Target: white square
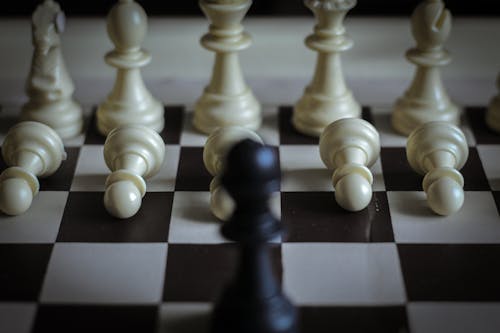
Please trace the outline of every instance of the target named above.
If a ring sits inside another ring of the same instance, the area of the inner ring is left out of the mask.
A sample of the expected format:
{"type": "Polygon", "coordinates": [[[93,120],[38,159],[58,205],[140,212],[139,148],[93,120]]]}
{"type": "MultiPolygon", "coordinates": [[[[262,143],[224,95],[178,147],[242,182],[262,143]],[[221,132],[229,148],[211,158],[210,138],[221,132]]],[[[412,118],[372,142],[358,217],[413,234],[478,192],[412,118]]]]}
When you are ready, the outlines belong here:
{"type": "Polygon", "coordinates": [[[174,192],[168,243],[222,243],[227,241],[220,235],[221,223],[212,214],[210,210],[210,192],[184,192],[174,192]]]}
{"type": "Polygon", "coordinates": [[[496,191],[500,191],[500,162],[499,158],[500,154],[500,147],[496,145],[478,145],[477,150],[479,155],[487,178],[490,186],[492,190],[496,191]]]}
{"type": "Polygon", "coordinates": [[[282,245],[284,290],[297,305],[395,305],[399,305],[405,303],[405,291],[397,251],[395,244],[335,243],[318,244],[314,243],[303,243],[297,244],[287,243],[282,245]]]}
{"type": "Polygon", "coordinates": [[[212,314],[212,304],[208,303],[163,303],[159,310],[158,323],[158,333],[163,333],[167,332],[172,333],[182,333],[205,332],[210,325],[212,314]]]}
{"type": "Polygon", "coordinates": [[[31,330],[35,315],[36,307],[36,303],[0,303],[0,332],[11,333],[29,333],[31,330]]]}
{"type": "Polygon", "coordinates": [[[329,170],[323,163],[320,156],[318,145],[283,145],[279,147],[280,159],[280,163],[282,172],[281,191],[285,192],[300,191],[333,191],[333,187],[331,179],[333,171],[329,170]]]}
{"type": "MultiPolygon", "coordinates": [[[[223,223],[216,218],[211,212],[210,207],[210,193],[197,191],[193,192],[185,191],[174,193],[168,243],[195,244],[218,244],[228,242],[220,233],[220,229],[223,223]]],[[[280,217],[281,207],[281,198],[279,192],[274,192],[270,198],[270,208],[272,213],[278,218],[280,217]]],[[[278,237],[271,242],[281,242],[281,237],[278,237]]]]}
{"type": "Polygon", "coordinates": [[[105,180],[110,172],[105,163],[103,155],[103,145],[83,145],[81,148],[71,187],[71,191],[104,191],[105,180]]]}
{"type": "MultiPolygon", "coordinates": [[[[329,170],[324,164],[321,159],[318,147],[317,145],[283,145],[279,147],[280,155],[280,163],[282,172],[281,191],[287,192],[300,191],[334,191],[332,180],[333,170],[329,170]]],[[[373,187],[373,191],[385,191],[385,186],[380,158],[379,158],[370,169],[374,178],[373,187]]]]}
{"type": "Polygon", "coordinates": [[[164,276],[166,264],[167,244],[114,244],[92,243],[57,243],[54,247],[41,294],[41,303],[125,304],[154,304],[159,302],[162,296],[164,276]]]}
{"type": "Polygon", "coordinates": [[[166,145],[165,153],[165,157],[161,168],[157,174],[151,178],[146,180],[147,187],[147,191],[155,192],[174,191],[175,187],[175,181],[177,173],[178,164],[180,152],[180,147],[177,145],[166,145]]]}
{"type": "Polygon", "coordinates": [[[53,243],[56,241],[61,221],[64,211],[68,195],[68,192],[56,191],[41,191],[34,198],[31,207],[23,214],[16,216],[0,215],[0,243],[53,243]]]}
{"type": "Polygon", "coordinates": [[[491,192],[466,191],[463,207],[456,213],[448,216],[441,216],[434,213],[429,207],[424,192],[387,192],[388,201],[390,210],[395,239],[397,243],[500,243],[500,218],[494,201],[491,192]]]}
{"type": "Polygon", "coordinates": [[[419,302],[408,304],[407,308],[411,332],[416,333],[462,333],[470,332],[493,333],[498,333],[500,328],[500,304],[496,303],[434,303],[419,302]]]}

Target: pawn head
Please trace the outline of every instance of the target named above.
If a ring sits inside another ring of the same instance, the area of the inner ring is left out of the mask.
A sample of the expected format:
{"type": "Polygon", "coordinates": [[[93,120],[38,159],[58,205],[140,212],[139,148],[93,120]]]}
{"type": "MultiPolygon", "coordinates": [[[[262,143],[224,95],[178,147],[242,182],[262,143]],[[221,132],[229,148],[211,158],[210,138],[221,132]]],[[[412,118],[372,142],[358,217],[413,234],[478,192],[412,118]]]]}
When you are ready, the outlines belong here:
{"type": "Polygon", "coordinates": [[[276,156],[272,149],[262,144],[249,139],[245,139],[232,147],[227,156],[224,170],[221,179],[223,185],[235,200],[239,198],[251,199],[268,198],[272,192],[279,190],[280,176],[280,170],[278,161],[276,156]]]}
{"type": "Polygon", "coordinates": [[[137,3],[133,1],[119,1],[111,10],[107,19],[107,30],[110,38],[117,49],[118,50],[124,52],[131,52],[139,50],[147,31],[147,17],[143,8],[137,3]]]}

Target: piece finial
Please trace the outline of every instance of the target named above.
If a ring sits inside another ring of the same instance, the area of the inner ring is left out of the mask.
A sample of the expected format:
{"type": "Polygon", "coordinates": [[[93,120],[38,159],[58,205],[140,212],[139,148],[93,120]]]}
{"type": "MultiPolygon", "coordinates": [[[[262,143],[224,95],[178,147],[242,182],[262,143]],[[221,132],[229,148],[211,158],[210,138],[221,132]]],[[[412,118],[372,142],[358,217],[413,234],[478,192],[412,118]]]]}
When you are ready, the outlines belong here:
{"type": "Polygon", "coordinates": [[[110,38],[118,51],[126,53],[140,50],[143,41],[147,32],[147,17],[143,8],[134,1],[128,0],[122,0],[111,9],[107,19],[107,30],[110,38]]]}

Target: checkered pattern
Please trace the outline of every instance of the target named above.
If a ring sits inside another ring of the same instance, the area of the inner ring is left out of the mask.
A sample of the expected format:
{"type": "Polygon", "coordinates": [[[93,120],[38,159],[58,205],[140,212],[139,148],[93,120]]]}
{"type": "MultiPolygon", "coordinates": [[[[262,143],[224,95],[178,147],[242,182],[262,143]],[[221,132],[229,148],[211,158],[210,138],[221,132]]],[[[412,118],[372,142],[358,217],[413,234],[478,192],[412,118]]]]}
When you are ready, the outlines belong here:
{"type": "MultiPolygon", "coordinates": [[[[365,106],[362,116],[373,123],[381,133],[382,150],[380,158],[372,168],[375,180],[373,202],[359,213],[346,212],[335,203],[330,174],[319,158],[317,140],[297,134],[290,125],[291,107],[266,107],[260,136],[278,152],[282,171],[281,191],[272,199],[272,208],[282,219],[288,230],[287,236],[273,242],[271,252],[275,271],[286,293],[299,308],[302,332],[497,332],[500,327],[500,137],[484,127],[484,108],[466,108],[463,127],[470,145],[470,157],[462,171],[465,178],[465,204],[461,211],[449,217],[435,216],[428,207],[421,186],[421,177],[410,169],[405,156],[405,138],[395,134],[389,126],[390,109],[365,106]]],[[[166,128],[161,134],[166,144],[165,162],[159,174],[148,181],[148,190],[139,213],[126,222],[108,216],[102,204],[104,178],[109,174],[102,157],[104,139],[95,130],[94,110],[88,108],[85,134],[66,143],[68,158],[56,174],[41,182],[41,190],[27,214],[16,217],[0,216],[0,332],[206,332],[212,305],[235,269],[236,247],[219,236],[220,223],[208,212],[210,178],[202,163],[202,150],[206,137],[192,130],[190,113],[182,107],[168,106],[166,110],[166,128]]],[[[0,114],[0,137],[14,123],[17,110],[4,108],[0,114]]]]}

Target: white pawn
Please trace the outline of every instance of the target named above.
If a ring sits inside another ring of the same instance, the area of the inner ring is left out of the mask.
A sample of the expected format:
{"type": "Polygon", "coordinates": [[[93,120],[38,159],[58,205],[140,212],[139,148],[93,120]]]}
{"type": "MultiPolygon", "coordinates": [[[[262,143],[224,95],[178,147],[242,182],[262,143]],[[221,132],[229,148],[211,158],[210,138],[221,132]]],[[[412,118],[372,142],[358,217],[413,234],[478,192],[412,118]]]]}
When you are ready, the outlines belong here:
{"type": "Polygon", "coordinates": [[[230,126],[220,128],[214,131],[208,138],[204,146],[203,157],[204,163],[206,168],[210,173],[214,177],[210,184],[210,191],[211,195],[210,202],[210,208],[213,214],[222,221],[226,221],[234,210],[234,201],[220,184],[220,176],[223,170],[226,155],[235,144],[245,139],[251,139],[258,142],[263,143],[262,139],[254,132],[244,127],[230,126]]]}
{"type": "Polygon", "coordinates": [[[114,86],[107,98],[99,107],[97,111],[97,128],[101,134],[106,135],[114,128],[126,124],[140,124],[160,132],[164,126],[164,109],[162,104],[152,96],[144,84],[141,74],[140,69],[151,61],[151,55],[145,50],[140,48],[147,31],[147,17],[142,7],[132,0],[121,0],[112,7],[107,19],[107,30],[110,38],[115,46],[114,50],[106,54],[105,59],[107,63],[118,69],[114,86]]]}
{"type": "Polygon", "coordinates": [[[416,42],[416,47],[407,51],[406,58],[416,65],[416,70],[412,83],[403,96],[397,100],[393,109],[392,122],[394,129],[402,134],[407,135],[421,124],[432,121],[443,121],[457,125],[459,121],[459,108],[451,102],[441,80],[439,67],[447,65],[451,60],[449,53],[443,46],[451,31],[451,13],[446,9],[442,0],[426,0],[417,6],[411,18],[412,32],[416,42]]]}
{"type": "Polygon", "coordinates": [[[457,127],[446,122],[430,122],[421,126],[413,131],[408,138],[406,150],[408,160],[411,167],[417,172],[425,176],[422,184],[424,192],[427,194],[427,200],[430,207],[434,212],[440,215],[448,215],[458,211],[464,203],[464,193],[463,189],[464,181],[463,177],[458,170],[461,169],[467,160],[469,151],[466,139],[462,131],[457,127]]]}
{"type": "Polygon", "coordinates": [[[39,190],[39,182],[37,177],[46,177],[52,175],[59,167],[62,161],[66,159],[63,143],[57,133],[49,127],[41,123],[30,121],[26,121],[17,124],[8,131],[2,146],[2,153],[5,163],[10,167],[3,171],[0,177],[0,210],[6,214],[11,215],[18,215],[27,211],[31,205],[33,199],[39,190]]]}
{"type": "Polygon", "coordinates": [[[65,26],[65,16],[57,3],[51,0],[46,0],[33,12],[32,23],[32,39],[34,50],[30,72],[26,84],[26,91],[29,98],[28,102],[22,106],[21,115],[22,120],[30,120],[44,123],[54,129],[60,137],[64,139],[76,136],[81,132],[83,123],[82,108],[73,98],[74,86],[66,68],[61,49],[61,36],[65,26]]]}
{"type": "Polygon", "coordinates": [[[500,72],[497,78],[497,86],[498,92],[496,96],[492,98],[492,99],[489,105],[486,116],[486,122],[489,127],[494,130],[498,132],[500,132],[500,72]]]}
{"type": "Polygon", "coordinates": [[[254,130],[261,126],[261,107],[251,90],[245,82],[239,63],[238,52],[248,48],[252,42],[251,37],[245,32],[241,22],[251,5],[251,0],[199,0],[200,6],[210,22],[209,32],[202,37],[201,43],[206,49],[215,52],[215,60],[210,81],[195,105],[193,124],[199,131],[209,134],[218,127],[231,126],[242,126],[254,130]]]}
{"type": "Polygon", "coordinates": [[[142,203],[142,199],[146,193],[146,184],[143,178],[148,178],[157,174],[163,164],[165,151],[165,145],[161,137],[152,129],[139,125],[124,125],[111,131],[106,139],[104,146],[104,158],[107,166],[113,172],[106,178],[105,187],[104,204],[107,211],[115,217],[124,219],[135,215],[140,208],[142,203]]]}
{"type": "Polygon", "coordinates": [[[371,200],[372,194],[373,175],[368,168],[374,164],[380,153],[380,141],[378,132],[371,124],[364,120],[356,118],[345,118],[336,121],[327,126],[320,137],[320,142],[319,146],[321,159],[328,168],[335,170],[332,177],[332,182],[335,189],[335,197],[338,204],[345,209],[351,211],[359,211],[367,207],[371,200]]]}
{"type": "Polygon", "coordinates": [[[312,80],[306,88],[303,95],[294,107],[292,122],[294,126],[298,131],[308,135],[319,137],[326,126],[338,119],[350,117],[359,117],[362,109],[345,84],[341,63],[341,53],[350,49],[354,43],[347,34],[343,25],[343,20],[348,11],[356,5],[356,0],[305,0],[305,4],[314,12],[318,23],[314,28],[314,33],[306,38],[305,43],[309,48],[318,52],[316,67],[312,80]]]}

